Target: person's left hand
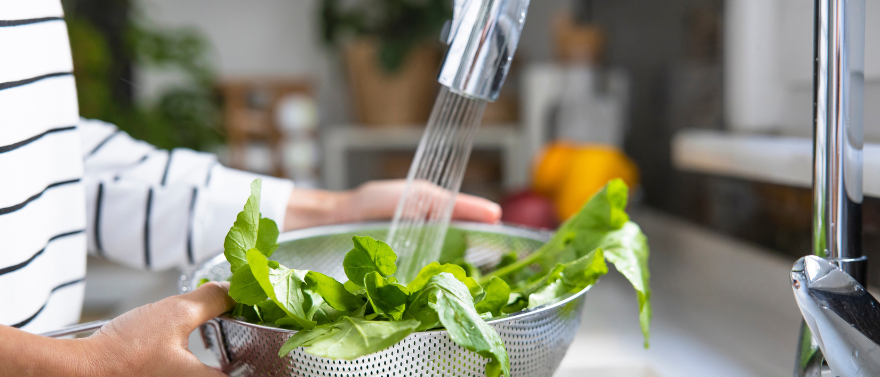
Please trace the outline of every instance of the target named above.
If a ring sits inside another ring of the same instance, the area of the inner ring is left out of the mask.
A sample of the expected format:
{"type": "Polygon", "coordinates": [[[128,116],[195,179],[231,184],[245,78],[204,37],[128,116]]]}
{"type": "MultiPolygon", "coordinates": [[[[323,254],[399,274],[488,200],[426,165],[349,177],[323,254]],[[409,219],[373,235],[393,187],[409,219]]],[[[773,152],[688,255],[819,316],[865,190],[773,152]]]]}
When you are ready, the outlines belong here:
{"type": "MultiPolygon", "coordinates": [[[[320,190],[294,190],[288,205],[284,226],[285,230],[290,230],[321,225],[388,219],[392,217],[402,194],[406,188],[406,180],[370,181],[351,191],[335,192],[320,190]]],[[[486,199],[466,194],[458,194],[452,216],[456,220],[490,223],[498,222],[501,217],[501,209],[499,205],[486,199]]],[[[427,183],[422,183],[421,187],[427,195],[441,196],[445,191],[427,183]]]]}

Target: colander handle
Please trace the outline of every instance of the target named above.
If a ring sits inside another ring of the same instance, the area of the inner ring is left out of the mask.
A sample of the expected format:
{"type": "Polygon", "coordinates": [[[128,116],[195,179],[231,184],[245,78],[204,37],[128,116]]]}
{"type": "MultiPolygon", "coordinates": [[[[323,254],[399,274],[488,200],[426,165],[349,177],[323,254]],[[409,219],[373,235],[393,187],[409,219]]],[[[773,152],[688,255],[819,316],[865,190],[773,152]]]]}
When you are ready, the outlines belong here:
{"type": "MultiPolygon", "coordinates": [[[[227,350],[226,342],[222,332],[221,323],[215,318],[206,322],[203,326],[213,331],[214,337],[216,344],[215,343],[220,359],[221,365],[226,365],[230,364],[230,359],[227,350]]],[[[203,330],[203,340],[206,348],[210,349],[210,345],[208,341],[208,338],[205,333],[208,330],[203,330]]]]}
{"type": "Polygon", "coordinates": [[[84,333],[97,331],[99,329],[104,325],[111,321],[108,319],[73,325],[57,330],[38,334],[40,335],[52,338],[56,338],[80,334],[84,333]]]}

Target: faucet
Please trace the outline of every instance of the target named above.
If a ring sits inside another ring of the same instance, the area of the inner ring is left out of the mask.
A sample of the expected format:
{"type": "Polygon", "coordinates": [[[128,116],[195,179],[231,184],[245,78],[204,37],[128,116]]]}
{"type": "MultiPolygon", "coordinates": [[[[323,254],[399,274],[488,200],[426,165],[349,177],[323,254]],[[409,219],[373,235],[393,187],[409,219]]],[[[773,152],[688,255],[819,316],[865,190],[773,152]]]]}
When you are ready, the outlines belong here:
{"type": "Polygon", "coordinates": [[[836,376],[880,376],[880,308],[880,304],[861,284],[831,261],[815,256],[806,256],[797,261],[791,271],[791,280],[795,296],[806,323],[815,341],[819,345],[830,370],[836,376]]]}
{"type": "Polygon", "coordinates": [[[878,342],[871,329],[880,329],[880,321],[864,322],[870,319],[880,319],[880,308],[865,290],[867,258],[862,254],[861,236],[862,228],[862,169],[864,72],[865,0],[815,0],[814,31],[814,159],[813,182],[813,255],[797,261],[791,271],[792,285],[796,300],[805,319],[802,325],[795,364],[794,377],[845,376],[878,375],[880,370],[875,368],[880,357],[878,342]],[[854,293],[857,288],[862,289],[858,295],[854,293]],[[847,330],[842,324],[852,325],[847,330]]]}
{"type": "Polygon", "coordinates": [[[497,99],[510,67],[525,21],[530,0],[455,0],[453,6],[453,19],[446,27],[448,51],[440,70],[438,81],[455,93],[469,97],[493,102],[497,99]]]}

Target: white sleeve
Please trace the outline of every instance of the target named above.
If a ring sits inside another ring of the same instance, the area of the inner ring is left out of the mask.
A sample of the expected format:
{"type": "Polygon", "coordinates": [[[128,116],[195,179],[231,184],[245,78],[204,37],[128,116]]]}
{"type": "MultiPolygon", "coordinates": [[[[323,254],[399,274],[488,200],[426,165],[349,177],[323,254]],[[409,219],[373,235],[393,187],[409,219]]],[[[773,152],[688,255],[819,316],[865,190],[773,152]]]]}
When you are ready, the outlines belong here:
{"type": "Polygon", "coordinates": [[[283,229],[286,207],[293,188],[291,181],[229,169],[219,164],[214,155],[185,149],[159,150],[146,143],[134,139],[111,124],[98,121],[82,119],[78,126],[81,135],[85,168],[84,181],[86,186],[88,221],[87,225],[89,252],[134,268],[158,270],[200,262],[223,251],[223,243],[225,236],[248,197],[250,184],[256,177],[263,179],[261,210],[263,216],[274,220],[283,229]]]}

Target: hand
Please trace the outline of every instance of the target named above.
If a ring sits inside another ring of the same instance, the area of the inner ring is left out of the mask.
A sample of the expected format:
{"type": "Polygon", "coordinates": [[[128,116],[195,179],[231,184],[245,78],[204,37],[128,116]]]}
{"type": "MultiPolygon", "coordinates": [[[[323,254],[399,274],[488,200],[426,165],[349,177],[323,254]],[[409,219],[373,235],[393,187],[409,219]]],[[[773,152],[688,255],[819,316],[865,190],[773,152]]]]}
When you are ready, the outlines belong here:
{"type": "Polygon", "coordinates": [[[98,369],[101,376],[206,376],[219,377],[225,375],[213,368],[207,366],[197,359],[188,349],[188,340],[191,333],[203,323],[229,310],[234,305],[234,301],[228,297],[229,282],[209,282],[190,293],[169,297],[158,302],[139,307],[116,318],[90,337],[82,340],[92,357],[102,357],[100,364],[104,370],[98,369]]]}
{"type": "Polygon", "coordinates": [[[171,376],[224,377],[224,374],[200,362],[188,349],[188,339],[192,331],[208,320],[229,310],[234,303],[228,296],[229,283],[210,282],[190,293],[172,297],[134,309],[116,318],[90,337],[81,339],[51,339],[0,325],[0,377],[41,376],[103,377],[108,376],[171,376]]]}
{"type": "MultiPolygon", "coordinates": [[[[351,191],[335,192],[320,190],[293,190],[285,219],[285,230],[290,230],[322,225],[388,219],[392,218],[397,205],[406,187],[406,180],[389,180],[368,182],[351,191]]],[[[499,205],[488,200],[467,194],[458,194],[452,216],[454,220],[494,223],[501,219],[501,210],[499,205]]],[[[426,185],[432,195],[444,195],[444,190],[426,185]]]]}

